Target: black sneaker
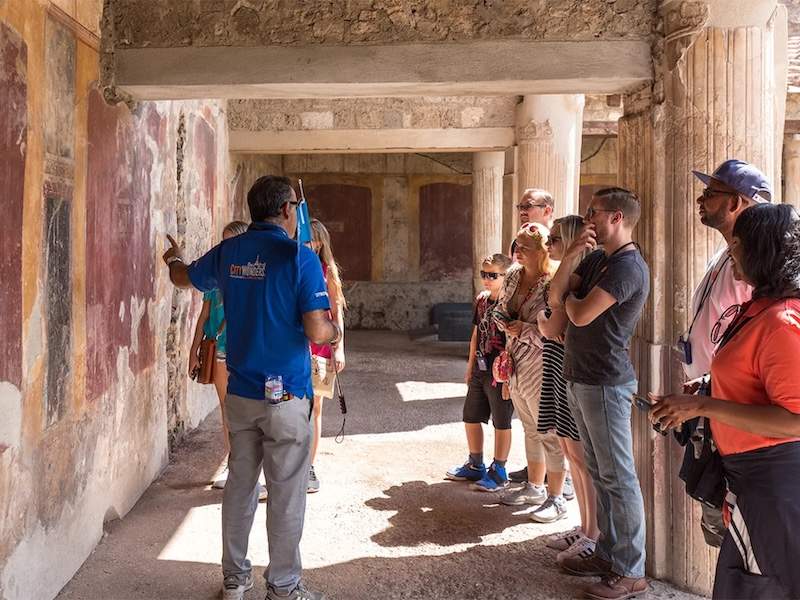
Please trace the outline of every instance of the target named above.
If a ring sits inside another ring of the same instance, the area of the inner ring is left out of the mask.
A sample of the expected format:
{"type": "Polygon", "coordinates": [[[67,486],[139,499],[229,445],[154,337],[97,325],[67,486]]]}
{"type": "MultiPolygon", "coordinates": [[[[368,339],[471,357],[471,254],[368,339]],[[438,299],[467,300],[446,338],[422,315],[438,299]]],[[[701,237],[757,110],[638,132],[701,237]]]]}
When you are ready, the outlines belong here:
{"type": "Polygon", "coordinates": [[[319,491],[320,487],[320,483],[315,473],[313,465],[311,465],[309,473],[309,477],[307,487],[307,493],[315,493],[319,491]]]}
{"type": "Polygon", "coordinates": [[[528,482],[528,472],[527,466],[520,470],[508,473],[508,477],[511,482],[518,483],[523,483],[528,482]]]}

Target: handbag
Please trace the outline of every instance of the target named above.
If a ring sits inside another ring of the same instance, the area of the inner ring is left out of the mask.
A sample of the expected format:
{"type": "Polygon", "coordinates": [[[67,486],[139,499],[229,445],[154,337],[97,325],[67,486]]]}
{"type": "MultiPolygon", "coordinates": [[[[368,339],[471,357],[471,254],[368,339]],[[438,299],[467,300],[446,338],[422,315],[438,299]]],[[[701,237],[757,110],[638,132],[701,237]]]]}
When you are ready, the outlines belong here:
{"type": "Polygon", "coordinates": [[[507,350],[502,350],[495,360],[492,367],[492,372],[495,382],[500,383],[507,383],[513,375],[514,369],[512,357],[507,350]]]}
{"type": "Polygon", "coordinates": [[[336,376],[333,360],[319,356],[311,355],[312,379],[312,384],[314,395],[323,398],[333,398],[334,385],[336,376]]]}
{"type": "Polygon", "coordinates": [[[200,344],[199,355],[199,369],[197,377],[198,383],[205,384],[210,384],[214,382],[214,370],[216,361],[217,347],[217,339],[221,334],[225,327],[225,320],[223,320],[218,329],[214,338],[204,337],[200,344]]]}

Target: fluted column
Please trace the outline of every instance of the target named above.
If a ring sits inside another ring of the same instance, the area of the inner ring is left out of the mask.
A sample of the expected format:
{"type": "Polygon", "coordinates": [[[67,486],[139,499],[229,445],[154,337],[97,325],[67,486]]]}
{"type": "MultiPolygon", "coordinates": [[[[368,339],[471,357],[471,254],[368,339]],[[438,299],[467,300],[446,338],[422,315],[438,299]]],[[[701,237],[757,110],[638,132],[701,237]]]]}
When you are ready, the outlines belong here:
{"type": "Polygon", "coordinates": [[[478,152],[473,154],[473,183],[472,190],[473,198],[472,229],[473,245],[474,287],[476,291],[482,289],[478,272],[483,258],[490,254],[503,252],[502,227],[504,164],[505,152],[478,152]]]}
{"type": "MultiPolygon", "coordinates": [[[[642,218],[635,232],[651,270],[651,296],[631,347],[641,391],[679,391],[684,378],[680,358],[673,344],[688,325],[692,293],[706,267],[707,260],[723,238],[700,222],[695,201],[704,186],[691,174],[692,169],[709,172],[726,159],[737,158],[754,163],[771,178],[776,200],[780,197],[780,148],[785,107],[786,11],[776,0],[664,0],[660,7],[664,25],[664,43],[655,66],[655,86],[625,97],[625,115],[619,123],[619,184],[638,192],[642,202],[642,218]]],[[[654,433],[644,413],[633,415],[635,458],[645,500],[648,546],[648,572],[698,592],[710,593],[716,556],[704,543],[699,526],[699,505],[687,499],[682,482],[677,478],[681,457],[669,440],[654,433]]]]}
{"type": "Polygon", "coordinates": [[[550,192],[555,199],[555,217],[576,213],[578,207],[582,126],[584,95],[529,95],[517,106],[516,125],[516,138],[518,149],[518,187],[520,195],[526,188],[541,188],[550,192]]]}
{"type": "Polygon", "coordinates": [[[792,134],[785,136],[783,154],[784,160],[783,173],[785,185],[783,200],[800,209],[800,134],[792,134]]]}

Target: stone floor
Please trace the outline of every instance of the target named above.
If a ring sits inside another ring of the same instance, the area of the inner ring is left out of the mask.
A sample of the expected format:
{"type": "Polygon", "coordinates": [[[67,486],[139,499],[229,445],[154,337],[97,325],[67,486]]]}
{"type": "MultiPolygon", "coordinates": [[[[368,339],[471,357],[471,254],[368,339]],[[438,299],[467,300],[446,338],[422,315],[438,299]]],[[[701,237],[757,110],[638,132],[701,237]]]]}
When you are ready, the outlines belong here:
{"type": "MultiPolygon", "coordinates": [[[[349,408],[345,440],[339,445],[333,439],[342,422],[336,402],[327,403],[324,413],[323,439],[316,467],[322,483],[321,492],[309,498],[302,550],[306,582],[313,588],[326,591],[332,600],[377,598],[396,599],[554,599],[579,597],[582,580],[560,574],[553,565],[553,553],[544,546],[546,534],[567,529],[577,523],[577,507],[571,502],[570,518],[551,525],[534,524],[523,511],[497,505],[493,496],[470,491],[465,484],[443,481],[444,470],[466,457],[461,415],[465,345],[411,340],[401,334],[351,332],[348,338],[348,365],[342,378],[349,408]]],[[[175,454],[172,463],[124,519],[108,523],[105,539],[58,597],[62,600],[212,599],[220,597],[220,491],[208,487],[223,458],[218,413],[214,413],[175,454]]],[[[250,555],[260,575],[266,562],[265,507],[261,504],[252,533],[250,555]]],[[[684,600],[699,598],[655,581],[649,598],[684,600]]],[[[524,454],[517,420],[510,467],[518,467],[524,454]]],[[[261,600],[266,592],[263,579],[258,576],[256,586],[245,598],[261,600]]]]}

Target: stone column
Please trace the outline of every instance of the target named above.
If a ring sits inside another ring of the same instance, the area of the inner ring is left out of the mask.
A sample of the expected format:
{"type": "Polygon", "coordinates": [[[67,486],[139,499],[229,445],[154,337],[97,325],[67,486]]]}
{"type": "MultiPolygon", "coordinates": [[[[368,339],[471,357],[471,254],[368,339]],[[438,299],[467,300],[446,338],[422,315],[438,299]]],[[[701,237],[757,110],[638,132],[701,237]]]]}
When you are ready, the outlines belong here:
{"type": "Polygon", "coordinates": [[[503,211],[503,187],[505,152],[478,152],[473,154],[473,181],[472,192],[473,196],[472,227],[474,279],[474,288],[476,292],[482,288],[478,272],[482,259],[490,254],[504,252],[502,235],[503,211]]]}
{"type": "Polygon", "coordinates": [[[783,156],[784,160],[783,171],[785,185],[783,201],[790,204],[800,209],[800,134],[793,134],[785,136],[784,141],[783,156]]]}
{"type": "MultiPolygon", "coordinates": [[[[699,221],[695,199],[704,187],[691,173],[692,169],[708,172],[727,158],[739,158],[757,164],[772,180],[776,198],[780,195],[780,157],[777,151],[783,140],[785,82],[786,12],[775,0],[754,0],[745,4],[734,0],[665,0],[659,4],[664,24],[664,44],[656,58],[654,87],[625,97],[625,114],[619,124],[619,184],[637,191],[642,201],[642,218],[635,233],[651,271],[651,295],[631,347],[642,391],[679,391],[684,378],[675,340],[687,328],[693,291],[704,271],[708,259],[723,239],[699,221]]],[[[648,571],[699,593],[709,593],[713,580],[715,555],[706,548],[699,528],[699,504],[687,500],[682,482],[677,478],[681,456],[667,440],[653,433],[645,414],[637,413],[633,417],[635,458],[645,500],[648,529],[648,571]]]]}
{"type": "Polygon", "coordinates": [[[555,201],[555,212],[556,217],[575,213],[578,207],[582,126],[584,95],[529,95],[517,106],[516,125],[516,134],[518,149],[518,187],[520,196],[526,188],[542,188],[552,193],[555,201]]]}

